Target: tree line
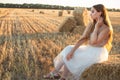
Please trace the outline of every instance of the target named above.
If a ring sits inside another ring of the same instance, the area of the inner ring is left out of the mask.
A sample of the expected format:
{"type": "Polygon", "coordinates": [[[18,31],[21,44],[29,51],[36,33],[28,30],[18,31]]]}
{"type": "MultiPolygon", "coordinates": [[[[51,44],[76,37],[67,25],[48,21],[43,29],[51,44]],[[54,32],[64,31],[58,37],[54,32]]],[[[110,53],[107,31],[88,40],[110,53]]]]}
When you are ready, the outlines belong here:
{"type": "MultiPolygon", "coordinates": [[[[28,3],[20,4],[15,4],[9,3],[3,4],[5,3],[0,3],[0,8],[29,8],[42,9],[59,9],[64,10],[62,9],[67,10],[74,10],[74,7],[68,6],[55,5],[41,4],[26,4],[28,3]]],[[[116,9],[114,8],[112,9],[108,9],[108,11],[120,11],[120,9],[116,9]]],[[[90,10],[90,8],[86,8],[89,10],[90,10]]]]}
{"type": "Polygon", "coordinates": [[[54,5],[40,4],[26,4],[28,3],[20,4],[15,4],[5,3],[7,4],[0,3],[0,7],[3,8],[30,8],[43,9],[64,9],[73,10],[74,8],[75,7],[66,6],[54,5]]]}

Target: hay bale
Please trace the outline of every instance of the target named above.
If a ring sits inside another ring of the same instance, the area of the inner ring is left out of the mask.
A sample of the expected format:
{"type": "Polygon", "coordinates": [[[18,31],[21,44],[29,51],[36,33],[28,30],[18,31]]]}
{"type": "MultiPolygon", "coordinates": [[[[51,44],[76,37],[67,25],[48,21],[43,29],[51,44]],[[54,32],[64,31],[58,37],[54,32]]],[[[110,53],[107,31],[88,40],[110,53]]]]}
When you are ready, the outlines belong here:
{"type": "Polygon", "coordinates": [[[63,15],[63,11],[59,11],[58,14],[58,16],[62,16],[63,15]]]}
{"type": "Polygon", "coordinates": [[[60,26],[59,31],[62,32],[72,32],[76,26],[76,22],[74,18],[75,17],[67,17],[60,26]]]}
{"type": "Polygon", "coordinates": [[[83,34],[84,30],[85,30],[85,26],[76,26],[74,30],[73,29],[73,33],[76,33],[83,34]]]}
{"type": "Polygon", "coordinates": [[[34,12],[34,8],[33,10],[30,12],[34,12]]]}
{"type": "Polygon", "coordinates": [[[87,26],[90,21],[90,17],[88,13],[88,10],[86,8],[78,7],[80,8],[75,8],[73,12],[73,16],[74,16],[77,22],[77,25],[86,26],[87,26]]]}
{"type": "Polygon", "coordinates": [[[81,76],[80,80],[120,80],[120,54],[113,54],[115,55],[111,55],[109,56],[109,60],[103,63],[98,63],[93,65],[84,71],[82,75],[81,76]]]}
{"type": "Polygon", "coordinates": [[[42,11],[38,12],[41,14],[44,14],[44,12],[42,11]]]}
{"type": "Polygon", "coordinates": [[[56,11],[51,11],[54,13],[56,11]]]}
{"type": "Polygon", "coordinates": [[[72,12],[69,10],[67,10],[67,13],[70,14],[72,12]]]}

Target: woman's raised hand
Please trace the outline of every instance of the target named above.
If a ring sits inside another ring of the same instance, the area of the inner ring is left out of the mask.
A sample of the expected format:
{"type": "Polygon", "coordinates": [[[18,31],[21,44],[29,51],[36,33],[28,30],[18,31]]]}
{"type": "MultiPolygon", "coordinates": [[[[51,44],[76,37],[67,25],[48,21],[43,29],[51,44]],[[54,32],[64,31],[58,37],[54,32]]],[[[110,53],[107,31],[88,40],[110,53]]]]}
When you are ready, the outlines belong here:
{"type": "Polygon", "coordinates": [[[99,17],[96,24],[94,24],[96,25],[94,26],[98,28],[102,26],[103,22],[103,18],[101,17],[99,17]]]}

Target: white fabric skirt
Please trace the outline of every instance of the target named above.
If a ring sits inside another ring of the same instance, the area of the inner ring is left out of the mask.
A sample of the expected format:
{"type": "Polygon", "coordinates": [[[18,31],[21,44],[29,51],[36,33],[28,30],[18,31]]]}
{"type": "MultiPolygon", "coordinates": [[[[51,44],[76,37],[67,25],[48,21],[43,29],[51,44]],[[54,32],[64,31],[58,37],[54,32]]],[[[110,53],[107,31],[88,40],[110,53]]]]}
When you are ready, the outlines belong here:
{"type": "Polygon", "coordinates": [[[75,45],[70,45],[66,47],[60,52],[61,53],[57,55],[54,60],[54,66],[55,68],[57,64],[61,62],[59,61],[63,61],[67,67],[70,72],[77,78],[79,78],[82,73],[85,69],[89,67],[93,64],[98,63],[105,61],[109,60],[108,59],[108,53],[106,48],[104,47],[94,47],[89,45],[85,45],[81,46],[74,52],[74,56],[68,61],[66,58],[66,56],[71,50],[74,46],[75,45]]]}

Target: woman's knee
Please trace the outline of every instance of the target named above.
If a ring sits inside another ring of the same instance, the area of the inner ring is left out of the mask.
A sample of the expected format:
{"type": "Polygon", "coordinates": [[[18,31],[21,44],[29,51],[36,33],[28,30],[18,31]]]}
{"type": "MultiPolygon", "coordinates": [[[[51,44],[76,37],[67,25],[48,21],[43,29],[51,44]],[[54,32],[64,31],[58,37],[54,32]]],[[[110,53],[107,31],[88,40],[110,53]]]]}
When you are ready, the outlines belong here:
{"type": "Polygon", "coordinates": [[[69,45],[65,47],[62,51],[62,53],[66,54],[71,51],[71,50],[73,47],[73,45],[69,45]]]}

